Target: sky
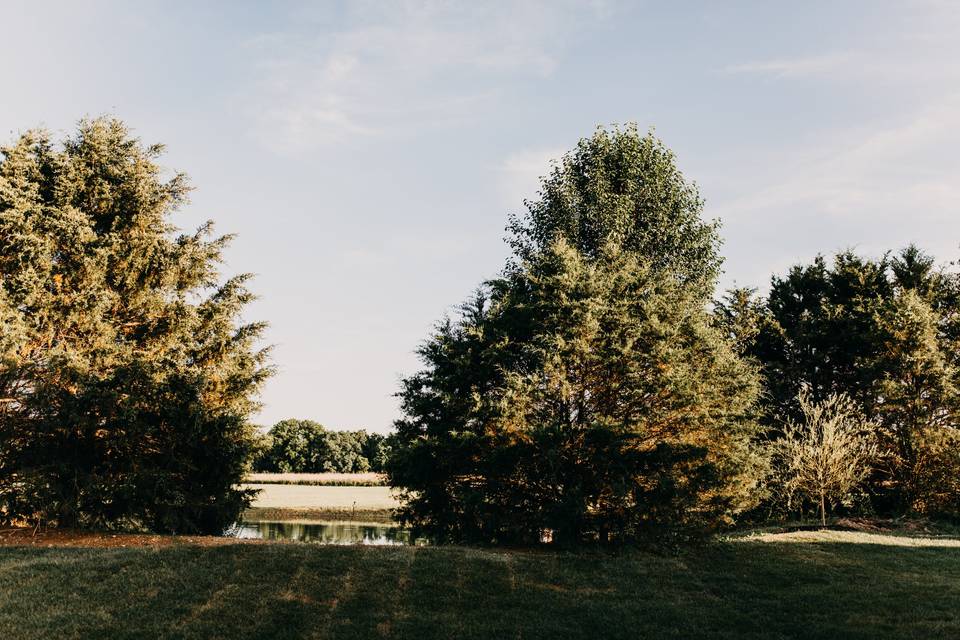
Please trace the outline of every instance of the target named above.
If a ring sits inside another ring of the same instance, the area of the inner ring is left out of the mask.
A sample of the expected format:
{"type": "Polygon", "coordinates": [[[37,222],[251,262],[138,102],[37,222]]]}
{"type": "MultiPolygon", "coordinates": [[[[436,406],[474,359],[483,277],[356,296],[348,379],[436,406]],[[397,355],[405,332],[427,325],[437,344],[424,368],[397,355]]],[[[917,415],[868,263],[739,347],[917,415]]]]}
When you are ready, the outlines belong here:
{"type": "Polygon", "coordinates": [[[945,263],[960,255],[960,2],[643,2],[539,0],[506,2],[129,2],[0,0],[0,136],[5,142],[38,125],[66,137],[82,116],[112,115],[123,119],[145,143],[166,143],[165,168],[187,172],[196,190],[173,222],[188,230],[212,218],[219,232],[236,234],[223,272],[252,272],[258,300],[247,312],[248,319],[267,320],[277,374],[265,387],[259,424],[290,417],[315,419],[331,428],[388,431],[399,410],[395,396],[400,378],[419,368],[415,350],[441,318],[502,267],[508,252],[503,240],[508,213],[521,211],[553,160],[601,125],[632,122],[659,135],[706,200],[705,217],[721,219],[726,270],[719,286],[767,287],[771,276],[822,253],[851,248],[871,256],[915,242],[945,263]]]}

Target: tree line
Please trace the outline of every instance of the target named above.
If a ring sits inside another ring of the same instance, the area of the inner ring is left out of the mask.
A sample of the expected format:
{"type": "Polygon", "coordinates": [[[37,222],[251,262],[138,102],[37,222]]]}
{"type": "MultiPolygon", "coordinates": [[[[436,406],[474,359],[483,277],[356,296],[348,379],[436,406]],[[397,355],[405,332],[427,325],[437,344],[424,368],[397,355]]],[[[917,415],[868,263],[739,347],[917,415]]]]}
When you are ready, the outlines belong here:
{"type": "Polygon", "coordinates": [[[843,399],[862,423],[862,430],[876,450],[859,491],[837,498],[836,502],[861,502],[861,509],[876,513],[958,517],[960,513],[960,449],[958,377],[960,326],[960,274],[911,245],[873,260],[845,250],[831,259],[819,256],[811,264],[794,266],[786,276],[773,278],[767,296],[745,289],[730,291],[717,306],[718,319],[743,356],[759,364],[765,392],[760,399],[765,437],[776,440],[784,422],[803,413],[803,401],[843,399]]]}
{"type": "Polygon", "coordinates": [[[83,120],[76,134],[56,144],[46,131],[29,131],[0,152],[0,522],[216,533],[235,521],[252,497],[239,487],[246,471],[384,471],[403,498],[400,521],[441,541],[534,545],[546,539],[566,545],[684,540],[739,523],[837,513],[960,518],[960,458],[957,391],[960,273],[912,246],[874,259],[843,251],[773,277],[768,291],[716,291],[723,263],[718,221],[703,219],[704,199],[660,140],[631,126],[600,128],[557,161],[524,211],[507,219],[508,259],[455,313],[439,322],[418,349],[423,369],[401,380],[401,413],[392,435],[329,431],[309,420],[284,420],[262,435],[252,424],[259,389],[270,374],[269,351],[260,346],[265,325],[240,320],[252,296],[245,276],[222,277],[217,268],[230,238],[213,236],[211,223],[185,234],[170,222],[191,190],[185,176],[160,169],[161,145],[144,146],[116,119],[83,120]]]}
{"type": "Polygon", "coordinates": [[[310,420],[287,419],[277,423],[255,441],[252,468],[256,472],[293,473],[350,473],[383,472],[390,452],[391,440],[386,436],[361,430],[328,430],[318,423],[310,420]]]}

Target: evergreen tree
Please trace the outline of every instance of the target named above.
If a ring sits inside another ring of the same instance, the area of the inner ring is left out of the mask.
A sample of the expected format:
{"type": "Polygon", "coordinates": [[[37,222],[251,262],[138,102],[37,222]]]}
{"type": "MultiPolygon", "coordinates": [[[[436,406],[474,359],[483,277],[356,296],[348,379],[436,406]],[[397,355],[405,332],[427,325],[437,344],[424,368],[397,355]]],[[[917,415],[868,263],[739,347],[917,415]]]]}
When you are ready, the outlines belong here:
{"type": "Polygon", "coordinates": [[[943,351],[937,335],[938,316],[914,288],[897,294],[885,304],[877,318],[880,352],[874,364],[878,377],[874,390],[873,411],[881,428],[881,441],[887,454],[883,467],[887,473],[880,487],[892,487],[897,509],[936,515],[960,513],[960,493],[944,496],[944,488],[930,479],[960,472],[956,450],[960,442],[960,431],[957,427],[958,405],[957,371],[943,351]],[[945,464],[949,465],[949,471],[937,468],[945,464]]]}
{"type": "Polygon", "coordinates": [[[714,303],[714,324],[732,343],[737,353],[742,356],[749,356],[754,355],[757,337],[769,320],[768,314],[763,300],[759,299],[755,289],[749,288],[737,288],[727,291],[722,299],[714,303]]]}
{"type": "Polygon", "coordinates": [[[732,343],[715,328],[705,308],[719,263],[715,225],[700,222],[700,197],[677,171],[671,154],[655,139],[627,129],[599,132],[583,142],[545,180],[541,201],[529,204],[529,216],[511,221],[514,256],[501,277],[484,286],[455,319],[443,322],[419,351],[426,369],[404,380],[400,395],[405,417],[397,423],[397,444],[388,466],[391,484],[407,490],[403,519],[444,539],[534,543],[550,530],[558,543],[575,544],[588,540],[630,540],[666,530],[704,530],[752,503],[759,462],[748,448],[753,435],[752,408],[757,389],[756,372],[733,352],[732,343]]]}
{"type": "Polygon", "coordinates": [[[3,150],[0,162],[0,342],[0,513],[5,520],[38,520],[63,526],[134,526],[160,531],[216,533],[232,522],[250,498],[235,487],[244,472],[252,437],[248,417],[256,407],[256,392],[269,372],[265,351],[254,348],[265,325],[240,323],[239,314],[252,297],[245,286],[248,276],[237,276],[221,282],[216,268],[229,237],[213,237],[210,222],[193,234],[180,234],[169,219],[187,200],[189,185],[181,173],[165,179],[157,160],[163,149],[160,145],[145,147],[118,120],[98,119],[81,122],[77,134],[56,146],[45,131],[31,131],[3,150]]]}
{"type": "Polygon", "coordinates": [[[793,267],[785,278],[774,277],[766,304],[769,315],[761,324],[752,355],[764,364],[771,417],[797,415],[796,399],[803,388],[807,387],[814,401],[824,400],[829,394],[847,394],[866,409],[870,405],[869,398],[877,373],[870,364],[877,357],[876,314],[883,301],[893,296],[893,289],[887,277],[888,262],[864,260],[849,251],[836,255],[832,267],[819,255],[811,265],[793,267]]]}

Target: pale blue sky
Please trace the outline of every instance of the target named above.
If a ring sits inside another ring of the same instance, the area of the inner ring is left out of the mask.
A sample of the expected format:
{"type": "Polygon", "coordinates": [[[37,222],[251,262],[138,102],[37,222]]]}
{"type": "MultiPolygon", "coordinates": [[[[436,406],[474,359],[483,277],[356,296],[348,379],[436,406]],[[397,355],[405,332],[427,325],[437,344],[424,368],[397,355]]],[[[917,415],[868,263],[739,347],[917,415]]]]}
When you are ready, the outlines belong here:
{"type": "Polygon", "coordinates": [[[166,166],[189,172],[198,190],[177,223],[187,228],[213,217],[220,231],[240,234],[229,252],[229,272],[252,271],[260,298],[248,315],[270,321],[278,373],[265,390],[264,424],[285,417],[314,418],[332,427],[387,430],[397,411],[394,394],[399,376],[416,369],[413,351],[437,319],[500,268],[506,253],[502,238],[507,215],[533,194],[548,162],[600,124],[631,121],[656,130],[706,197],[708,216],[722,218],[726,259],[724,282],[764,287],[771,273],[818,253],[852,246],[871,255],[915,241],[944,260],[957,259],[960,231],[960,5],[954,2],[382,2],[0,2],[0,131],[5,139],[38,124],[66,133],[80,116],[110,113],[125,119],[145,141],[167,143],[166,166]]]}

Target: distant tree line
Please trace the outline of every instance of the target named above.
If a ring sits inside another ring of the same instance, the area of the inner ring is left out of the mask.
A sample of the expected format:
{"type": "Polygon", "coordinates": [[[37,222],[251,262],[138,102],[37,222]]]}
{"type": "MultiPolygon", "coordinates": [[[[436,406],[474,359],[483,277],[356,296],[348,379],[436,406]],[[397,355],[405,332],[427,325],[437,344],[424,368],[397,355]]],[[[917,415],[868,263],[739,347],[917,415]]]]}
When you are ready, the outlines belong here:
{"type": "Polygon", "coordinates": [[[390,451],[390,438],[377,433],[369,433],[364,430],[346,431],[328,430],[318,423],[310,420],[287,419],[277,423],[266,433],[258,437],[252,464],[253,471],[284,473],[322,473],[326,472],[347,473],[383,472],[390,451]]]}

